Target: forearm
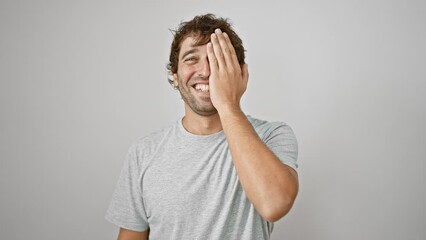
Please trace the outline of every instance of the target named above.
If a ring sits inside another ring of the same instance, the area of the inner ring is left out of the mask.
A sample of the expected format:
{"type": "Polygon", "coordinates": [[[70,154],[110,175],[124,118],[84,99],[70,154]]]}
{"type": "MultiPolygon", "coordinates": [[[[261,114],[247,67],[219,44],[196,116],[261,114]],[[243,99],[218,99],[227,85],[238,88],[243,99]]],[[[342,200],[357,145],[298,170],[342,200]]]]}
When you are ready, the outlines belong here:
{"type": "Polygon", "coordinates": [[[297,175],[294,170],[282,163],[277,157],[263,142],[259,137],[243,112],[238,108],[223,109],[219,112],[222,124],[227,140],[236,170],[243,188],[248,198],[262,217],[271,222],[278,220],[288,212],[292,206],[297,194],[298,188],[298,184],[297,175]]]}
{"type": "Polygon", "coordinates": [[[149,230],[143,232],[139,232],[130,230],[124,228],[120,228],[117,240],[148,240],[149,238],[149,230]]]}

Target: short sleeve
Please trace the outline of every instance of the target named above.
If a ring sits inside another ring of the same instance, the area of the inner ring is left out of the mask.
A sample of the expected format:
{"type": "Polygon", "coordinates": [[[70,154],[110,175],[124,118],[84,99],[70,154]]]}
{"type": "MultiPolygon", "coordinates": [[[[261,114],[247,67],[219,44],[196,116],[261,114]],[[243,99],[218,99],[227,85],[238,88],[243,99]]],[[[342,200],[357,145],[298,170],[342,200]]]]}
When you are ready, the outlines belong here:
{"type": "Polygon", "coordinates": [[[123,228],[135,231],[146,231],[149,227],[143,204],[140,177],[141,170],[139,164],[137,150],[136,146],[132,146],[129,150],[120,175],[118,182],[108,209],[105,216],[106,220],[122,228],[123,228]]]}
{"type": "Polygon", "coordinates": [[[298,152],[298,145],[297,140],[293,131],[291,127],[284,123],[280,123],[273,127],[269,135],[266,137],[265,142],[266,144],[283,163],[291,167],[297,171],[298,166],[297,162],[298,152]]]}

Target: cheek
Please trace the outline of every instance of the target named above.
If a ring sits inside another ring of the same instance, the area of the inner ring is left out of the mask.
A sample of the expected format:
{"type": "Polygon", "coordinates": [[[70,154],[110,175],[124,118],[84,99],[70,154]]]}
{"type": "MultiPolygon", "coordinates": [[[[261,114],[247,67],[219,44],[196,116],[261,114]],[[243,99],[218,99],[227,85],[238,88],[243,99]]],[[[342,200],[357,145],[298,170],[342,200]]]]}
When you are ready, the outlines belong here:
{"type": "Polygon", "coordinates": [[[179,69],[178,74],[180,81],[185,82],[187,82],[191,77],[195,71],[192,68],[186,67],[184,68],[179,69]]]}

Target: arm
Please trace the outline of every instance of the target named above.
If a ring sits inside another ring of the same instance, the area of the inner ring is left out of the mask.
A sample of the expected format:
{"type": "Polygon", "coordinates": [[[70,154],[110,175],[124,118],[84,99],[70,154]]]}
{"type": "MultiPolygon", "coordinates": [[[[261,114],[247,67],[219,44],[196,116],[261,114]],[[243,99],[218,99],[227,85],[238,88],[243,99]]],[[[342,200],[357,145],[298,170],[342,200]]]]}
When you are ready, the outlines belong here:
{"type": "Polygon", "coordinates": [[[261,216],[265,219],[271,222],[277,221],[286,214],[292,207],[298,191],[298,180],[297,173],[293,169],[282,163],[268,147],[261,140],[246,117],[241,111],[236,110],[234,111],[222,111],[220,114],[222,124],[233,159],[234,164],[244,190],[247,196],[261,216]]]}
{"type": "Polygon", "coordinates": [[[247,65],[240,66],[233,47],[227,35],[217,30],[211,37],[211,43],[208,44],[208,55],[211,73],[210,78],[210,96],[213,104],[218,111],[221,121],[233,159],[234,164],[242,186],[247,196],[256,209],[263,218],[271,222],[277,221],[287,213],[292,207],[298,191],[298,182],[297,173],[291,168],[282,163],[268,147],[261,140],[240,108],[240,100],[247,87],[248,75],[247,65]]]}
{"type": "Polygon", "coordinates": [[[149,230],[143,232],[139,232],[130,230],[124,228],[120,228],[119,234],[118,236],[118,240],[148,240],[149,230]]]}

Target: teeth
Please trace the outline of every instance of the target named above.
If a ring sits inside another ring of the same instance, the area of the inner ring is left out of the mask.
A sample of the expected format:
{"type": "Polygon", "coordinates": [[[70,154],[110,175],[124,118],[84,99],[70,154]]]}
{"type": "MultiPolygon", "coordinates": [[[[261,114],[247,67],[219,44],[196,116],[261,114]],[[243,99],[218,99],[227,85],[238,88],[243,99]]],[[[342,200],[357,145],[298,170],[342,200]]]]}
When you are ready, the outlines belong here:
{"type": "Polygon", "coordinates": [[[195,89],[203,92],[209,92],[209,85],[205,84],[196,84],[195,87],[195,89]]]}

